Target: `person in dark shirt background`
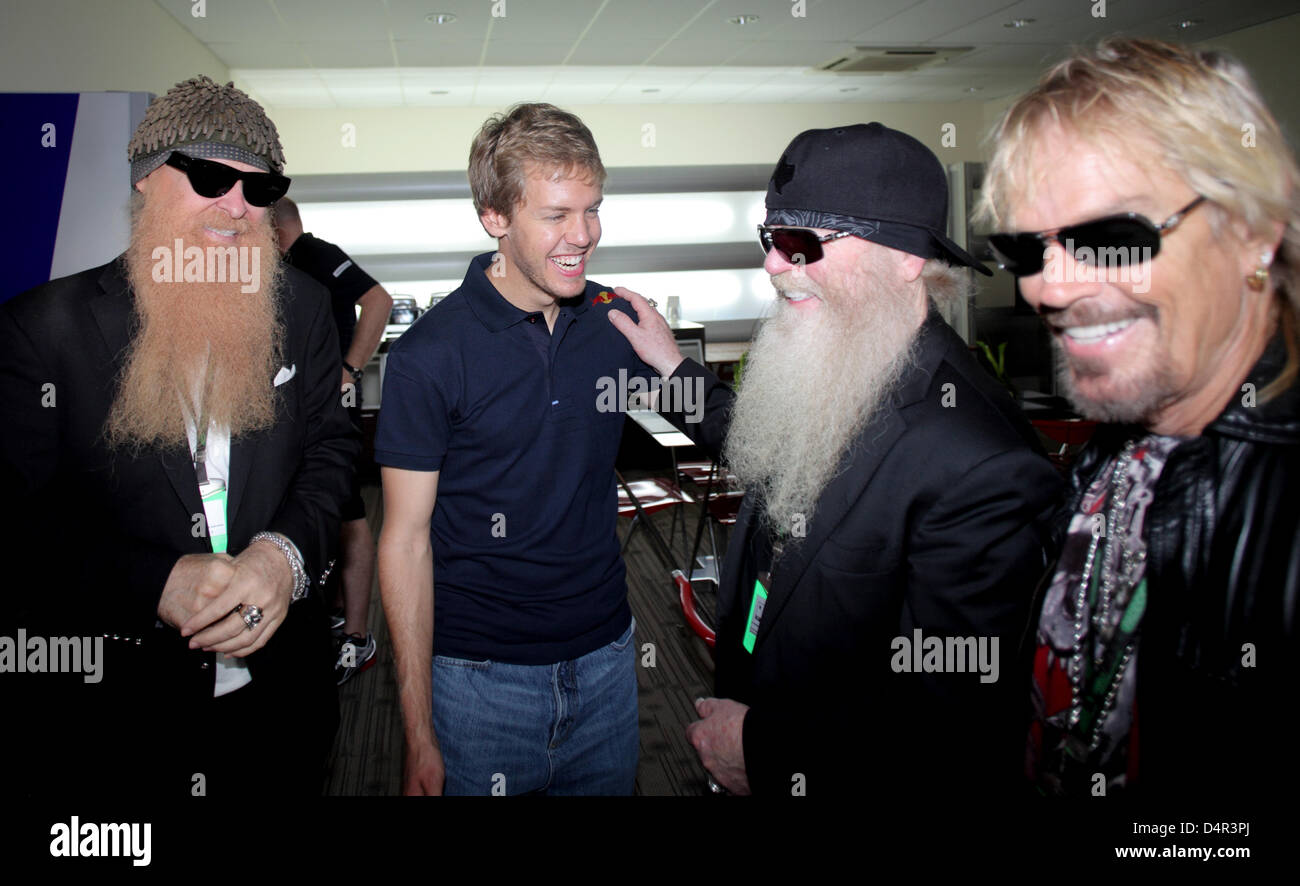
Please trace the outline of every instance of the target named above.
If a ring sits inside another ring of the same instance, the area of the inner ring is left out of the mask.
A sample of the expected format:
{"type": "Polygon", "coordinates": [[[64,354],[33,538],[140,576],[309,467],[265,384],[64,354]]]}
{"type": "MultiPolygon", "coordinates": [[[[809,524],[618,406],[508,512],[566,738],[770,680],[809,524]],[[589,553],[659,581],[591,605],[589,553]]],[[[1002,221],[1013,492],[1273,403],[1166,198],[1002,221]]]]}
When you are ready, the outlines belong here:
{"type": "MultiPolygon", "coordinates": [[[[339,247],[304,231],[297,205],[286,196],[275,203],[275,219],[280,247],[286,262],[308,274],[329,289],[341,350],[340,384],[352,421],[360,427],[362,370],[376,351],[392,308],[392,297],[339,247]],[[359,319],[356,314],[355,305],[362,306],[359,319]]],[[[354,473],[351,492],[342,514],[340,579],[344,608],[342,625],[335,623],[339,650],[335,673],[340,685],[373,663],[377,648],[373,635],[366,628],[376,551],[365,516],[358,475],[354,473]]]]}

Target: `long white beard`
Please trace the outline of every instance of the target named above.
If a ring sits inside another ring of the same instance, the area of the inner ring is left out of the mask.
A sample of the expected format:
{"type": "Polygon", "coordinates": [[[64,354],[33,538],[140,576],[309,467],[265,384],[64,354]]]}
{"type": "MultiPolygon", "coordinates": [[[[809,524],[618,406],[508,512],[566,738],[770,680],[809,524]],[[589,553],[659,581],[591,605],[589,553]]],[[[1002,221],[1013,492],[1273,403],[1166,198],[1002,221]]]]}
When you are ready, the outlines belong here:
{"type": "Polygon", "coordinates": [[[724,459],[747,488],[761,490],[770,526],[787,534],[811,521],[818,498],[829,481],[847,466],[846,450],[894,390],[901,376],[913,364],[918,325],[913,294],[877,279],[870,292],[824,301],[816,313],[806,313],[779,300],[778,314],[766,322],[751,347],[724,448],[724,459]]]}

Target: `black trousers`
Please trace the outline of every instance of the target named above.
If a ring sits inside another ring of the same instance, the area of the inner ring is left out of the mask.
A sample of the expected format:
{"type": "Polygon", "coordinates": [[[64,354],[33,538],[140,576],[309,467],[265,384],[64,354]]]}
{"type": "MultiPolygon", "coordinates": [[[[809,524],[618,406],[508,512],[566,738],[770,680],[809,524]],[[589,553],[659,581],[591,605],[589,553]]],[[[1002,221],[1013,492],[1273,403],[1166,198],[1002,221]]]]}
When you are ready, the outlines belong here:
{"type": "Polygon", "coordinates": [[[229,800],[320,796],[338,721],[336,687],[284,687],[256,679],[225,697],[182,700],[144,691],[134,695],[95,693],[51,674],[43,685],[39,676],[22,682],[22,692],[6,704],[6,737],[0,773],[6,787],[35,800],[86,797],[105,799],[115,797],[178,801],[201,796],[229,800]]]}

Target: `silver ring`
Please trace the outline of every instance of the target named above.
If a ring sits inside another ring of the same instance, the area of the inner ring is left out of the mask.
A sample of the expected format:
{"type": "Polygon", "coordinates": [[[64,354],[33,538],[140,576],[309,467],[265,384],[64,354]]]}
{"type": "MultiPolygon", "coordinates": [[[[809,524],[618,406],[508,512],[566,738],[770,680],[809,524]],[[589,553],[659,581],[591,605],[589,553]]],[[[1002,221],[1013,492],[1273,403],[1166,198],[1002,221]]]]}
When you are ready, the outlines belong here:
{"type": "Polygon", "coordinates": [[[264,619],[260,608],[254,605],[249,605],[242,613],[242,618],[247,627],[250,631],[254,630],[257,626],[264,619]]]}
{"type": "Polygon", "coordinates": [[[708,786],[710,791],[715,794],[722,794],[726,793],[725,789],[720,786],[711,775],[708,779],[708,786]]]}
{"type": "Polygon", "coordinates": [[[647,298],[646,300],[649,305],[653,308],[657,308],[657,302],[652,298],[647,298]]]}

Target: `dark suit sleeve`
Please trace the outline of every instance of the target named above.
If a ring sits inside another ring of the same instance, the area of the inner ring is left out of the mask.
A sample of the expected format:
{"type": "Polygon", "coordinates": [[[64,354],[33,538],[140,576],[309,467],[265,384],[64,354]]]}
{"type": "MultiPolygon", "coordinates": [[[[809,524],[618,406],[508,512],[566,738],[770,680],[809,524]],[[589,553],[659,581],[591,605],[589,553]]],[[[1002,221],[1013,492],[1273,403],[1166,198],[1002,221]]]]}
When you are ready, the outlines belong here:
{"type": "Polygon", "coordinates": [[[911,574],[915,587],[928,589],[928,593],[911,595],[903,618],[922,623],[938,623],[961,635],[1001,636],[1003,644],[1017,642],[1029,594],[1045,568],[1045,522],[1062,482],[1048,461],[1026,449],[1005,453],[989,458],[962,474],[924,515],[912,537],[911,574]]]}
{"type": "MultiPolygon", "coordinates": [[[[342,404],[337,337],[326,298],[309,299],[312,306],[301,371],[305,372],[302,421],[306,424],[301,461],[283,501],[267,529],[288,536],[300,550],[309,577],[314,581],[324,569],[337,541],[342,503],[347,499],[355,459],[359,451],[358,434],[342,404]]],[[[307,298],[300,290],[298,298],[307,298]]]]}
{"type": "MultiPolygon", "coordinates": [[[[1023,722],[1019,712],[1028,689],[1015,665],[1017,644],[1028,617],[1033,589],[1045,567],[1044,520],[1061,485],[1049,462],[1025,448],[998,454],[961,473],[918,517],[909,535],[905,569],[906,589],[895,635],[911,639],[917,627],[928,637],[985,638],[989,650],[997,637],[996,680],[983,683],[977,673],[896,673],[890,665],[892,636],[865,637],[856,665],[849,666],[832,685],[818,686],[813,694],[749,710],[743,736],[747,772],[754,792],[790,795],[793,773],[804,773],[809,796],[823,792],[827,781],[836,782],[834,792],[843,791],[846,783],[943,787],[958,792],[994,792],[1013,787],[1023,748],[1023,722]]],[[[864,586],[864,594],[883,590],[864,586]]]]}
{"type": "MultiPolygon", "coordinates": [[[[40,528],[34,525],[33,510],[41,494],[51,483],[58,461],[58,431],[54,410],[42,406],[43,386],[47,382],[55,384],[54,393],[57,398],[57,379],[44,365],[28,337],[19,326],[10,307],[0,306],[0,543],[3,547],[5,569],[15,578],[11,570],[34,552],[41,553],[45,548],[38,545],[40,528]]],[[[29,624],[34,596],[30,588],[26,593],[13,594],[5,605],[4,628],[29,624]]]]}
{"type": "Polygon", "coordinates": [[[673,411],[661,407],[660,413],[696,443],[715,457],[719,455],[728,430],[735,394],[730,386],[705,367],[690,358],[685,358],[672,375],[669,381],[691,387],[689,393],[677,398],[661,397],[661,406],[696,406],[691,410],[681,409],[673,411]]]}
{"type": "MultiPolygon", "coordinates": [[[[46,367],[26,333],[21,329],[11,310],[0,308],[0,417],[3,434],[0,438],[0,468],[6,493],[30,497],[33,490],[44,487],[52,480],[58,460],[57,398],[59,381],[54,372],[46,367]],[[52,385],[54,409],[44,403],[47,383],[52,385]]],[[[6,518],[12,517],[14,509],[6,506],[6,518]]]]}
{"type": "Polygon", "coordinates": [[[911,576],[917,592],[909,595],[902,617],[902,631],[909,633],[919,627],[928,635],[987,638],[996,671],[983,677],[966,674],[899,674],[894,681],[904,693],[898,708],[911,713],[917,725],[912,750],[918,760],[935,761],[934,771],[951,784],[988,793],[1015,787],[1023,759],[1025,725],[1022,716],[1028,692],[1027,675],[1017,669],[1019,641],[1029,618],[1034,590],[1047,566],[1047,520],[1063,484],[1046,458],[1026,448],[988,458],[960,475],[921,521],[912,539],[911,576]],[[912,683],[919,684],[921,693],[910,692],[912,683]]]}
{"type": "Polygon", "coordinates": [[[59,575],[72,580],[81,562],[87,575],[100,577],[100,586],[124,589],[124,595],[113,596],[78,587],[76,599],[68,599],[63,579],[43,575],[16,597],[7,614],[18,625],[62,625],[70,617],[109,630],[138,634],[153,626],[162,590],[180,554],[164,547],[127,536],[70,497],[60,494],[55,486],[64,445],[60,437],[61,408],[67,410],[71,394],[56,370],[51,369],[12,311],[0,308],[0,501],[0,540],[11,575],[21,574],[23,564],[60,570],[59,575]],[[111,598],[111,612],[97,616],[90,610],[111,598]],[[81,611],[67,612],[66,606],[75,606],[81,611]]]}
{"type": "MultiPolygon", "coordinates": [[[[39,555],[47,549],[40,539],[41,528],[33,513],[40,501],[41,495],[51,484],[59,459],[56,410],[41,404],[47,392],[43,385],[50,383],[57,404],[58,380],[53,372],[46,368],[29,338],[20,327],[11,309],[0,305],[0,522],[0,543],[3,547],[5,568],[11,570],[34,553],[39,555]]],[[[35,599],[34,588],[13,596],[5,607],[7,624],[12,617],[14,626],[28,625],[35,599]]]]}

